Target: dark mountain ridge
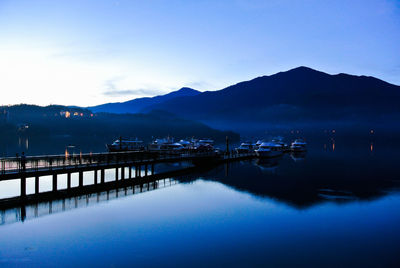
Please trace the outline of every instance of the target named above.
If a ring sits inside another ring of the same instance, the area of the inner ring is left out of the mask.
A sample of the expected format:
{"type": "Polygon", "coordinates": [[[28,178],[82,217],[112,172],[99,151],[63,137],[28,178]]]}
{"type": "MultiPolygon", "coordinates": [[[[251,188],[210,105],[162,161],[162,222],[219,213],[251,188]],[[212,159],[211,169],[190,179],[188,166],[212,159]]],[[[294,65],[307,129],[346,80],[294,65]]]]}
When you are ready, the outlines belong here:
{"type": "Polygon", "coordinates": [[[149,106],[158,104],[171,99],[179,97],[190,96],[194,96],[200,94],[200,92],[190,88],[184,87],[179,90],[163,95],[153,97],[149,97],[139,98],[124,102],[109,103],[91,107],[87,108],[94,112],[123,113],[137,113],[149,106]]]}
{"type": "Polygon", "coordinates": [[[269,120],[290,121],[327,120],[334,120],[352,117],[357,118],[373,117],[400,112],[400,87],[372,77],[343,74],[331,75],[305,67],[299,67],[285,72],[281,72],[274,75],[258,77],[252,80],[239,83],[218,91],[208,91],[193,97],[184,97],[177,99],[172,99],[159,104],[147,107],[147,111],[152,109],[165,110],[180,115],[201,120],[215,119],[232,120],[259,121],[269,120]]]}

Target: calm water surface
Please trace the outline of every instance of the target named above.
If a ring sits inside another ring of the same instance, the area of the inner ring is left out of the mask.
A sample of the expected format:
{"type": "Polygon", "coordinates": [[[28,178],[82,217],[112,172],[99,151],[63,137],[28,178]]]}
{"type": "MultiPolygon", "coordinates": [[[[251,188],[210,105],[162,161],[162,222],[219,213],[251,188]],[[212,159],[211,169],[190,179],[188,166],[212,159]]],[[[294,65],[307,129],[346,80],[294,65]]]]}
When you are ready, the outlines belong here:
{"type": "MultiPolygon", "coordinates": [[[[375,145],[345,146],[328,143],[311,145],[307,155],[288,155],[272,161],[247,161],[224,165],[183,178],[174,178],[172,185],[160,183],[158,189],[132,194],[133,189],[129,188],[126,197],[122,189],[118,198],[110,198],[107,202],[103,192],[96,202],[91,195],[70,200],[56,201],[52,204],[39,204],[37,216],[28,217],[23,221],[19,221],[18,209],[3,211],[3,218],[16,218],[0,225],[0,266],[11,267],[30,266],[62,266],[71,267],[79,265],[99,267],[133,266],[144,267],[176,266],[211,267],[231,266],[238,267],[400,267],[400,195],[399,148],[375,145]],[[70,208],[63,211],[62,206],[70,208]]],[[[28,216],[33,208],[27,208],[28,216]]],[[[115,192],[108,195],[116,196],[115,192]]]]}

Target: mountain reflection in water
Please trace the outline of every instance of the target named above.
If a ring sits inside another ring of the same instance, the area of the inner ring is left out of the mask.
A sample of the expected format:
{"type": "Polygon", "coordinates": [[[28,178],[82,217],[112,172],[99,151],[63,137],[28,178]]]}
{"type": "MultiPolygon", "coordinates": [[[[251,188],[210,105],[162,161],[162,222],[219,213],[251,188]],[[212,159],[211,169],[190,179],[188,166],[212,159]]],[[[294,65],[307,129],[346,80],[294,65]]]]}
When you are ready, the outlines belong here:
{"type": "Polygon", "coordinates": [[[200,176],[204,179],[217,181],[240,191],[244,191],[256,196],[273,198],[296,208],[306,208],[322,202],[335,202],[339,203],[355,201],[366,201],[374,199],[400,189],[400,172],[397,168],[396,160],[399,156],[399,151],[392,148],[384,148],[378,153],[370,155],[367,148],[349,148],[342,150],[323,151],[318,148],[313,148],[307,153],[291,153],[277,158],[252,160],[233,163],[224,166],[220,166],[200,176]]]}
{"type": "MultiPolygon", "coordinates": [[[[200,179],[219,182],[238,191],[242,191],[261,198],[272,198],[298,209],[304,209],[323,202],[343,203],[357,201],[367,201],[375,199],[400,189],[400,177],[396,165],[395,157],[399,151],[388,148],[376,154],[366,153],[366,149],[352,148],[339,152],[334,150],[328,151],[324,143],[323,150],[314,147],[307,153],[291,153],[275,158],[258,159],[235,162],[214,167],[210,167],[193,174],[180,178],[168,179],[169,185],[192,182],[200,179]]],[[[134,185],[128,188],[115,189],[105,192],[46,202],[39,203],[27,206],[0,210],[0,224],[5,224],[76,208],[84,207],[104,201],[110,201],[119,196],[127,196],[149,190],[155,190],[167,186],[165,179],[144,185],[134,185]]]]}

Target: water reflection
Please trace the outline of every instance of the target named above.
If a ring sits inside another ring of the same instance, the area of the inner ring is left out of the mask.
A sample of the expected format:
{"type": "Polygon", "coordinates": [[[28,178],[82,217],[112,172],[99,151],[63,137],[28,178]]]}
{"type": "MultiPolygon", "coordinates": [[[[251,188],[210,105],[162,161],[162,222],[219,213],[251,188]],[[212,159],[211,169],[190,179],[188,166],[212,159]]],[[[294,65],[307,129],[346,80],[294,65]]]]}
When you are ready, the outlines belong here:
{"type": "MultiPolygon", "coordinates": [[[[273,198],[295,208],[304,209],[325,202],[332,202],[339,203],[356,201],[370,201],[400,189],[400,173],[397,168],[397,164],[395,160],[399,155],[398,151],[388,148],[380,154],[371,155],[365,152],[365,148],[343,147],[334,154],[312,148],[306,153],[287,154],[280,158],[257,160],[238,163],[232,163],[227,167],[222,168],[218,167],[202,176],[203,179],[218,181],[237,190],[246,192],[259,197],[273,198]]],[[[195,175],[192,180],[197,180],[195,175]]]]}
{"type": "Polygon", "coordinates": [[[254,162],[256,166],[260,169],[263,174],[275,174],[277,171],[277,167],[278,169],[279,161],[283,158],[281,157],[275,157],[277,158],[263,159],[258,159],[254,162]]]}
{"type": "Polygon", "coordinates": [[[171,178],[167,178],[165,179],[159,180],[152,182],[125,187],[123,188],[113,189],[92,194],[83,195],[74,197],[57,200],[53,200],[46,202],[40,202],[24,206],[5,209],[0,210],[0,225],[15,223],[16,222],[28,220],[44,216],[74,209],[83,208],[112,200],[150,191],[175,185],[179,182],[171,178]]]}
{"type": "Polygon", "coordinates": [[[294,152],[290,154],[291,159],[295,162],[301,162],[305,160],[306,156],[306,152],[294,152]]]}
{"type": "MultiPolygon", "coordinates": [[[[236,190],[245,192],[260,198],[271,198],[297,209],[305,209],[321,203],[328,202],[340,203],[358,201],[369,201],[386,195],[391,192],[400,190],[400,173],[397,168],[398,164],[396,160],[399,156],[399,151],[391,146],[380,148],[379,153],[367,153],[374,151],[375,143],[364,143],[360,147],[343,144],[332,154],[335,148],[336,139],[328,139],[326,144],[332,141],[332,151],[321,150],[321,144],[311,144],[308,152],[286,154],[282,157],[270,159],[264,159],[236,162],[215,167],[211,167],[191,175],[187,178],[178,180],[184,182],[191,182],[200,178],[219,182],[236,190]],[[371,147],[367,150],[367,144],[371,147]]],[[[184,163],[165,164],[157,168],[160,170],[177,168],[184,163]]]]}

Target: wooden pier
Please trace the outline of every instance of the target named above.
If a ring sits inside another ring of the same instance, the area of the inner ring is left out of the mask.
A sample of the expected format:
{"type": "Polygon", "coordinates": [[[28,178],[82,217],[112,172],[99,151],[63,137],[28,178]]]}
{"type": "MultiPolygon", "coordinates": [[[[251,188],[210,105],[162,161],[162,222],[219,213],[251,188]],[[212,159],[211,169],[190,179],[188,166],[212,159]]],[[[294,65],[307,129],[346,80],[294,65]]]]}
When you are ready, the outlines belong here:
{"type": "Polygon", "coordinates": [[[0,199],[0,207],[15,205],[54,198],[64,197],[96,192],[106,190],[112,188],[132,185],[132,183],[144,183],[168,177],[189,173],[200,167],[204,167],[220,163],[245,159],[249,159],[255,157],[255,153],[241,154],[220,154],[212,152],[159,153],[138,151],[136,152],[97,153],[70,155],[32,156],[21,158],[6,158],[0,159],[0,182],[10,180],[19,180],[20,184],[20,195],[13,197],[0,199]],[[176,163],[179,162],[189,162],[190,166],[185,166],[177,170],[156,173],[154,165],[162,163],[176,163]],[[40,178],[46,176],[51,176],[51,190],[44,192],[39,191],[40,187],[40,178]],[[66,174],[66,188],[59,189],[58,184],[58,176],[66,174]],[[27,178],[34,179],[34,192],[27,195],[27,178]],[[115,169],[114,181],[106,181],[106,170],[115,169]],[[84,184],[84,174],[89,172],[93,174],[92,183],[88,184],[84,184]],[[71,174],[78,174],[78,186],[72,186],[71,174]]]}

